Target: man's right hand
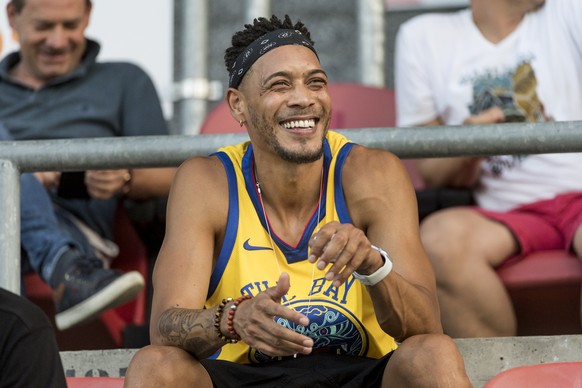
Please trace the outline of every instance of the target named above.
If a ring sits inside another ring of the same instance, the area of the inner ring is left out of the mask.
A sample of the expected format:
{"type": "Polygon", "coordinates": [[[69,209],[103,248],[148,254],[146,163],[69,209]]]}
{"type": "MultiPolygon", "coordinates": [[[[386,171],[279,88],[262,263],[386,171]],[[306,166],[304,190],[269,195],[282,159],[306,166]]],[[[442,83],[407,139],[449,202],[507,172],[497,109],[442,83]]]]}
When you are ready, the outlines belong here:
{"type": "Polygon", "coordinates": [[[58,186],[61,174],[61,172],[55,171],[52,171],[48,172],[35,172],[34,175],[41,183],[45,188],[49,190],[58,186]]]}
{"type": "Polygon", "coordinates": [[[288,293],[290,286],[290,281],[288,273],[281,273],[277,285],[268,289],[249,300],[245,301],[238,306],[233,322],[234,328],[243,341],[252,348],[270,356],[288,356],[296,354],[310,354],[314,344],[312,339],[308,337],[295,332],[278,324],[274,320],[275,316],[286,319],[299,325],[305,326],[309,325],[309,319],[304,315],[290,308],[281,305],[281,298],[288,293]]]}
{"type": "Polygon", "coordinates": [[[464,120],[463,124],[467,125],[484,124],[490,124],[504,122],[505,120],[505,115],[500,107],[494,106],[483,111],[478,114],[468,117],[464,120]]]}

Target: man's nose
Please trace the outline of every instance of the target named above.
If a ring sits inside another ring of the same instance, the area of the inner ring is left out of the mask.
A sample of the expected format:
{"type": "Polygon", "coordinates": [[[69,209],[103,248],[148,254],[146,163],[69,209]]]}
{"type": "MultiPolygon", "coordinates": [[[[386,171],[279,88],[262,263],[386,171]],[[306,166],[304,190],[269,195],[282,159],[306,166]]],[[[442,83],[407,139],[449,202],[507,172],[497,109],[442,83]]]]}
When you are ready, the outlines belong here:
{"type": "Polygon", "coordinates": [[[47,45],[52,48],[57,49],[63,48],[67,46],[68,42],[68,37],[67,33],[63,27],[64,26],[57,25],[52,29],[47,37],[46,42],[47,45]]]}
{"type": "Polygon", "coordinates": [[[293,87],[290,97],[289,103],[290,105],[309,106],[313,101],[313,91],[309,89],[305,84],[301,84],[293,87]]]}

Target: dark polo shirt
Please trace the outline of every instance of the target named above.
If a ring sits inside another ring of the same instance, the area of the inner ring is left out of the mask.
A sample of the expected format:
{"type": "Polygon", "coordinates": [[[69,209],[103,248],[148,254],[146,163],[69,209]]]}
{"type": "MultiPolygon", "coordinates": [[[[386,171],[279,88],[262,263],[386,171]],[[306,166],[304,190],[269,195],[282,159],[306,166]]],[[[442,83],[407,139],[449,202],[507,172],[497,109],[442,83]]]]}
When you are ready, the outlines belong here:
{"type": "MultiPolygon", "coordinates": [[[[37,90],[21,84],[10,78],[9,70],[20,61],[20,52],[14,52],[5,57],[0,64],[0,122],[14,140],[80,138],[127,136],[168,135],[168,130],[157,93],[149,76],[138,66],[128,63],[98,63],[96,60],[100,47],[96,41],[88,40],[87,48],[79,67],[69,74],[52,79],[41,88],[37,90]]],[[[82,218],[95,230],[108,238],[112,237],[111,225],[118,200],[75,200],[55,198],[55,202],[82,218]]]]}

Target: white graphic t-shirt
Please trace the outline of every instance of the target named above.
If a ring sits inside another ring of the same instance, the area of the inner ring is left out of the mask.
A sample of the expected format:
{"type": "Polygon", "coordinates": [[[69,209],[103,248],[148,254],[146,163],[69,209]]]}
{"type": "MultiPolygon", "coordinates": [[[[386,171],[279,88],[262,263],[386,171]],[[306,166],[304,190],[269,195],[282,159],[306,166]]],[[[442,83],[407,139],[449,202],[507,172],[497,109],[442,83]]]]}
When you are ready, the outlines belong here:
{"type": "MultiPolygon", "coordinates": [[[[515,31],[502,41],[494,44],[484,38],[473,22],[470,10],[464,10],[454,13],[421,15],[403,24],[397,38],[396,70],[397,114],[397,126],[413,126],[439,118],[447,125],[460,125],[468,116],[477,114],[493,106],[502,107],[508,121],[514,122],[551,120],[564,121],[582,120],[582,10],[582,0],[548,0],[543,8],[527,15],[515,31]]],[[[478,204],[487,209],[506,210],[528,203],[551,198],[560,193],[582,190],[582,153],[505,156],[492,156],[483,162],[480,185],[475,194],[478,204]]]]}

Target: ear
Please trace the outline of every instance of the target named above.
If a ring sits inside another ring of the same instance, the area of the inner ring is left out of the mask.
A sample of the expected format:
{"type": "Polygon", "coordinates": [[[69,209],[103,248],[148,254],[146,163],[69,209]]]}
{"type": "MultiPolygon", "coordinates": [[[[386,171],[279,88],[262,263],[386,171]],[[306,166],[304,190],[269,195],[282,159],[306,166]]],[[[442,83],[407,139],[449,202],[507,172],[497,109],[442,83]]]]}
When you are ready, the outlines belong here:
{"type": "Polygon", "coordinates": [[[10,27],[13,31],[17,30],[15,28],[15,19],[17,15],[16,9],[14,7],[11,1],[6,6],[6,11],[10,27]]]}
{"type": "Polygon", "coordinates": [[[232,115],[235,120],[240,123],[247,122],[245,113],[246,111],[246,106],[243,94],[239,89],[229,88],[226,93],[226,101],[228,104],[232,115]]]}
{"type": "Polygon", "coordinates": [[[86,11],[84,21],[85,29],[89,24],[89,22],[93,7],[93,6],[92,2],[88,2],[86,5],[86,11]]]}

